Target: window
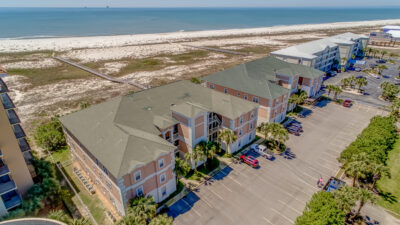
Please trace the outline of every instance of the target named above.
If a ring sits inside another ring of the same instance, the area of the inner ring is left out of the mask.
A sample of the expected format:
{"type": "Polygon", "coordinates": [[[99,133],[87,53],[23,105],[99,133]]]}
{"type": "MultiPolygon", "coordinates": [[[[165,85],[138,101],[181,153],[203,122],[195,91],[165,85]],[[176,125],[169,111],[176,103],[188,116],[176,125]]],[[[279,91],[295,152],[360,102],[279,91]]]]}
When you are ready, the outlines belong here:
{"type": "Polygon", "coordinates": [[[246,100],[248,99],[248,95],[246,93],[244,96],[245,101],[246,100]]]}
{"type": "Polygon", "coordinates": [[[224,93],[228,93],[228,89],[226,88],[224,88],[224,93]]]}
{"type": "Polygon", "coordinates": [[[238,145],[238,147],[241,147],[241,142],[239,140],[238,145]]]}
{"type": "Polygon", "coordinates": [[[107,171],[106,167],[103,166],[103,170],[106,175],[108,175],[108,169],[107,171]]]}
{"type": "Polygon", "coordinates": [[[241,116],[240,118],[240,124],[244,123],[243,122],[243,118],[241,116]]]}
{"type": "Polygon", "coordinates": [[[214,84],[210,84],[210,88],[213,89],[214,89],[214,84]]]}
{"type": "Polygon", "coordinates": [[[254,124],[250,123],[250,129],[253,129],[253,125],[254,124]]]}
{"type": "Polygon", "coordinates": [[[98,159],[95,159],[96,165],[98,165],[99,164],[98,159]]]}
{"type": "Polygon", "coordinates": [[[139,196],[143,196],[144,194],[143,190],[143,186],[141,186],[137,188],[136,191],[136,195],[139,196]]]}
{"type": "Polygon", "coordinates": [[[252,139],[252,134],[250,134],[249,137],[249,141],[253,140],[252,139]]]}
{"type": "Polygon", "coordinates": [[[158,162],[159,166],[159,168],[163,168],[164,166],[164,159],[160,159],[158,162]]]}
{"type": "Polygon", "coordinates": [[[251,116],[249,117],[254,118],[254,112],[251,112],[251,116]]]}
{"type": "Polygon", "coordinates": [[[239,136],[243,135],[242,134],[242,129],[240,129],[239,132],[239,136]]]}
{"type": "Polygon", "coordinates": [[[258,97],[253,97],[253,102],[258,103],[259,102],[258,97]]]}
{"type": "Polygon", "coordinates": [[[160,175],[160,183],[161,183],[165,182],[166,178],[166,177],[165,173],[164,173],[160,175]]]}
{"type": "Polygon", "coordinates": [[[141,171],[137,171],[134,175],[135,179],[135,181],[137,181],[141,179],[141,171]]]}
{"type": "Polygon", "coordinates": [[[167,190],[165,185],[161,190],[162,196],[166,196],[167,194],[167,190]]]}
{"type": "Polygon", "coordinates": [[[106,182],[106,186],[111,190],[112,190],[112,187],[111,182],[110,184],[107,180],[106,182]]]}
{"type": "Polygon", "coordinates": [[[240,97],[240,92],[238,92],[237,95],[238,96],[240,97]]]}

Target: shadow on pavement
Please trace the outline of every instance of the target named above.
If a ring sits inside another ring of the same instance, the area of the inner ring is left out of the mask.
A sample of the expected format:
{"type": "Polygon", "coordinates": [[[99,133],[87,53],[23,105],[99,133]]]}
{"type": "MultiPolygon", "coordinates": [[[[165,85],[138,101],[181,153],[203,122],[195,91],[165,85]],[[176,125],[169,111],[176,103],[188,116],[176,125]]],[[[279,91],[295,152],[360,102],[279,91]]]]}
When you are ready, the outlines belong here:
{"type": "Polygon", "coordinates": [[[332,101],[327,99],[325,100],[323,100],[318,102],[313,105],[316,107],[322,108],[326,106],[328,106],[326,105],[332,101]]]}
{"type": "Polygon", "coordinates": [[[291,160],[296,158],[296,154],[290,151],[292,150],[289,148],[288,148],[283,152],[279,154],[282,156],[283,156],[283,158],[291,160]]]}
{"type": "Polygon", "coordinates": [[[172,205],[172,207],[171,205],[167,211],[167,215],[172,217],[175,218],[182,214],[184,214],[189,211],[193,207],[196,202],[200,200],[200,199],[195,193],[191,192],[184,197],[172,205]]]}

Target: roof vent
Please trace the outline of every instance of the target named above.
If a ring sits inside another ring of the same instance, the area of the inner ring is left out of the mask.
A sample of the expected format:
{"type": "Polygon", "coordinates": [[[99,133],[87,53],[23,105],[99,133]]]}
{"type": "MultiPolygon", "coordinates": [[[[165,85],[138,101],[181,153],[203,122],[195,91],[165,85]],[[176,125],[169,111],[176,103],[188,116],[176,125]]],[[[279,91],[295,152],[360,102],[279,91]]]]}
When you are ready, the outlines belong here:
{"type": "Polygon", "coordinates": [[[151,111],[152,109],[152,107],[146,107],[147,112],[148,111],[151,111]]]}

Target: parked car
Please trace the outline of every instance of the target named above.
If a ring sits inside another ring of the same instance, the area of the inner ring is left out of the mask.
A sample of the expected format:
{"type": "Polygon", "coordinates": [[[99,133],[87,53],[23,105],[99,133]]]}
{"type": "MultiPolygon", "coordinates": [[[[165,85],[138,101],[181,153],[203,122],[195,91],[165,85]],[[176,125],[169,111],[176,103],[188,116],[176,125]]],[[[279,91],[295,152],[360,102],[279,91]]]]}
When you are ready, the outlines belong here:
{"type": "Polygon", "coordinates": [[[253,167],[253,168],[257,168],[259,165],[259,164],[258,160],[253,157],[254,156],[244,154],[240,156],[240,160],[245,163],[253,167]]]}
{"type": "Polygon", "coordinates": [[[331,71],[330,74],[330,76],[336,76],[337,74],[337,72],[335,71],[331,71]]]}
{"type": "Polygon", "coordinates": [[[268,158],[266,159],[270,159],[274,158],[274,153],[272,151],[268,150],[266,146],[262,145],[259,145],[257,149],[258,149],[257,153],[258,153],[263,157],[268,158]]]}
{"type": "Polygon", "coordinates": [[[356,68],[355,69],[356,72],[361,72],[362,70],[362,69],[358,67],[356,68]]]}
{"type": "Polygon", "coordinates": [[[294,136],[299,136],[300,134],[298,130],[290,129],[292,128],[287,128],[288,132],[291,134],[296,135],[294,136]]]}
{"type": "Polygon", "coordinates": [[[303,129],[300,127],[291,125],[291,126],[286,127],[289,129],[292,129],[298,131],[299,132],[303,132],[303,129]]]}
{"type": "Polygon", "coordinates": [[[351,107],[352,103],[353,102],[349,99],[347,99],[343,101],[342,105],[345,107],[351,107]]]}
{"type": "Polygon", "coordinates": [[[383,64],[381,63],[386,63],[386,60],[380,59],[382,60],[377,60],[376,63],[383,64]]]}
{"type": "Polygon", "coordinates": [[[364,78],[364,76],[360,75],[356,77],[357,79],[364,78]]]}

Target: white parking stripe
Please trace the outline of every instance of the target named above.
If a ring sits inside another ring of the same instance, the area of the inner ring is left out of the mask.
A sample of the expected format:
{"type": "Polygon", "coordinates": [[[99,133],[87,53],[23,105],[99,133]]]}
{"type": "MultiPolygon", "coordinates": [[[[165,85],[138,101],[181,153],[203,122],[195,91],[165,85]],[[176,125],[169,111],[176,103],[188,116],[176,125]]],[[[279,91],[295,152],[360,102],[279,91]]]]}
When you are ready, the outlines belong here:
{"type": "Polygon", "coordinates": [[[227,190],[233,193],[233,191],[224,184],[221,182],[220,184],[224,186],[227,190]]]}
{"type": "Polygon", "coordinates": [[[294,224],[294,221],[291,219],[287,217],[278,211],[273,208],[271,210],[275,212],[277,214],[284,218],[293,224],[294,224]]]}
{"type": "Polygon", "coordinates": [[[302,214],[300,211],[294,208],[288,204],[280,200],[278,200],[280,203],[286,206],[299,214],[302,214]]]}
{"type": "Polygon", "coordinates": [[[224,175],[232,180],[241,186],[242,186],[242,184],[233,178],[229,176],[227,175],[229,174],[227,174],[223,171],[220,172],[224,174],[224,175]]]}
{"type": "Polygon", "coordinates": [[[270,224],[274,225],[272,222],[265,217],[262,218],[270,224]]]}
{"type": "Polygon", "coordinates": [[[212,188],[208,188],[208,190],[218,197],[222,200],[224,200],[224,198],[214,191],[210,189],[212,188]]]}
{"type": "Polygon", "coordinates": [[[202,215],[198,212],[197,211],[197,210],[190,206],[191,205],[187,202],[185,201],[187,200],[182,199],[182,200],[189,208],[190,209],[194,211],[200,218],[201,216],[202,215]]]}

